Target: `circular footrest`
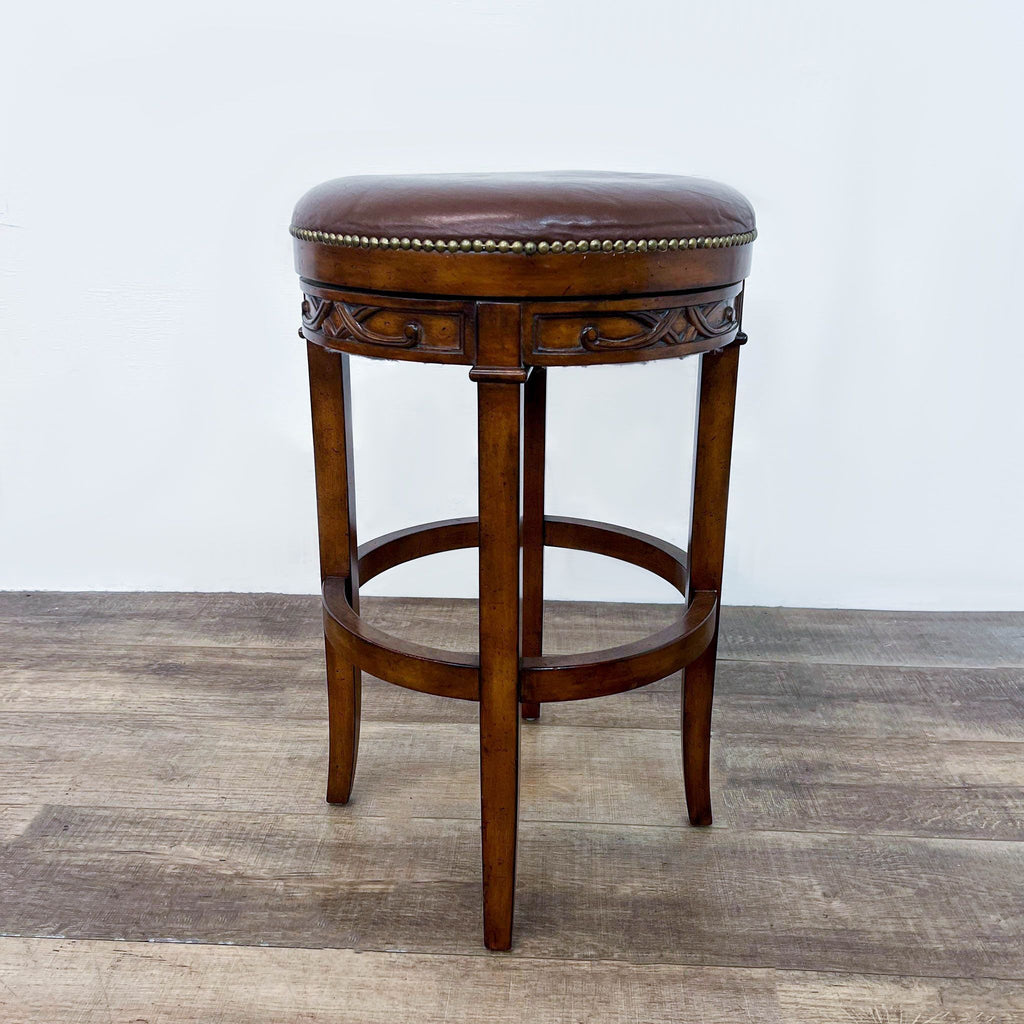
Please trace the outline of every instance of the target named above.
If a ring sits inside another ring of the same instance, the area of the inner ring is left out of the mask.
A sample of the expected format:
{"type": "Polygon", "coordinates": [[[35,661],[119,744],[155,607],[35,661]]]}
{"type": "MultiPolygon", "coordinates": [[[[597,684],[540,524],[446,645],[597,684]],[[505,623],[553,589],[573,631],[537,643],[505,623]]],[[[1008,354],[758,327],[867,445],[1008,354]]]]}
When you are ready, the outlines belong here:
{"type": "MultiPolygon", "coordinates": [[[[547,702],[603,696],[636,688],[663,678],[693,662],[710,644],[716,625],[717,593],[698,590],[676,622],[642,640],[590,653],[520,658],[520,700],[534,702],[547,702]]],[[[328,577],[323,586],[324,627],[329,641],[347,661],[382,679],[423,692],[469,700],[479,700],[479,658],[476,653],[446,651],[397,638],[364,621],[352,607],[345,577],[328,577]]],[[[651,571],[685,593],[687,577],[686,553],[675,546],[647,534],[595,521],[549,516],[544,519],[544,546],[574,549],[609,556],[651,571]]],[[[359,548],[359,579],[364,582],[393,567],[421,556],[478,546],[478,519],[464,518],[425,524],[379,537],[359,548]]]]}

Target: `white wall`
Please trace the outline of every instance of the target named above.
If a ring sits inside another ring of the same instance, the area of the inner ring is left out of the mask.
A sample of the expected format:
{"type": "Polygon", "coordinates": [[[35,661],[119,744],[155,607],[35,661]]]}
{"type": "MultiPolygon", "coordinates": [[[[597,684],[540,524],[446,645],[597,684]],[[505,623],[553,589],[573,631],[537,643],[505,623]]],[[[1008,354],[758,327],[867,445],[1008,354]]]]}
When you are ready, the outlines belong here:
{"type": "MultiPolygon", "coordinates": [[[[0,145],[0,588],[314,591],[317,577],[308,398],[287,226],[293,200],[316,181],[353,172],[599,167],[692,173],[727,180],[752,198],[761,229],[748,293],[728,547],[727,600],[738,603],[907,608],[1024,608],[1024,341],[1015,310],[1023,281],[1022,4],[1007,2],[594,2],[410,0],[144,4],[3,4],[0,145]]],[[[560,372],[552,376],[550,510],[637,525],[685,542],[693,365],[664,363],[644,367],[560,372]]],[[[474,509],[472,388],[463,369],[359,363],[355,372],[360,531],[364,539],[400,525],[474,509]],[[453,439],[442,457],[429,442],[453,439]]],[[[672,595],[636,571],[583,556],[551,559],[550,596],[611,598],[658,599],[672,595]]],[[[377,593],[472,593],[473,565],[466,554],[440,557],[381,578],[377,593]]]]}

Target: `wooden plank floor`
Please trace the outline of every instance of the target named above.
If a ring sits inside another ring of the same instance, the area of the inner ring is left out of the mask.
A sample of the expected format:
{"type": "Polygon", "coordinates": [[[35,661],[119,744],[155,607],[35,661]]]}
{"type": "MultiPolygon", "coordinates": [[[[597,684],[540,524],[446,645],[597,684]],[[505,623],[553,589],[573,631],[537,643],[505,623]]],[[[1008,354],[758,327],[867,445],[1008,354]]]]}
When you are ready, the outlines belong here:
{"type": "MultiPolygon", "coordinates": [[[[925,614],[729,608],[724,612],[713,756],[716,824],[706,831],[685,827],[678,745],[678,676],[630,694],[545,708],[543,722],[524,727],[521,841],[515,947],[510,955],[481,949],[475,707],[366,681],[359,772],[352,804],[330,808],[323,800],[326,734],[317,600],[275,595],[69,594],[0,593],[0,1022],[442,1022],[866,1022],[1024,1022],[1024,614],[925,614]]],[[[547,609],[551,650],[583,650],[636,638],[666,622],[672,611],[659,606],[553,604],[547,609]]],[[[465,601],[370,599],[367,614],[398,634],[445,646],[473,646],[473,606],[465,601]]]]}

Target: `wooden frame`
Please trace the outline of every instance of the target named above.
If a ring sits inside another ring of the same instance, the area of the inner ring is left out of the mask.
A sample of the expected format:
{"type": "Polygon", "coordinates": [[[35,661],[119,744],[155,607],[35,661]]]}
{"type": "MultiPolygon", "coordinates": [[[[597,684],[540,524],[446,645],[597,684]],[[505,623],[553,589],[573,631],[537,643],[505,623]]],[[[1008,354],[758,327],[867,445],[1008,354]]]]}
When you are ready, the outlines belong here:
{"type": "MultiPolygon", "coordinates": [[[[741,331],[742,283],[713,284],[718,259],[682,281],[692,287],[649,294],[495,300],[368,292],[303,279],[303,336],[308,342],[321,551],[330,726],[328,801],[345,803],[350,795],[358,751],[360,671],[409,688],[479,703],[484,935],[488,949],[508,949],[512,940],[518,808],[520,718],[537,719],[544,702],[581,699],[630,690],[684,669],[681,729],[687,809],[693,825],[710,824],[710,733],[738,353],[745,338],[741,331]],[[689,355],[701,359],[689,555],[660,539],[609,524],[544,515],[546,367],[643,361],[689,355]],[[478,393],[479,516],[404,529],[356,548],[348,354],[468,365],[478,393]],[[646,568],[678,588],[686,603],[675,623],[641,641],[583,655],[543,655],[543,553],[545,547],[573,548],[607,555],[646,568]],[[480,553],[479,653],[437,650],[392,636],[359,618],[359,584],[398,564],[432,553],[476,546],[480,553]]],[[[310,254],[306,248],[299,265],[330,266],[335,254],[310,254]]],[[[733,252],[731,268],[750,256],[733,252]]],[[[375,280],[381,264],[365,263],[375,280]]],[[[659,285],[665,276],[660,269],[650,280],[659,285]]]]}

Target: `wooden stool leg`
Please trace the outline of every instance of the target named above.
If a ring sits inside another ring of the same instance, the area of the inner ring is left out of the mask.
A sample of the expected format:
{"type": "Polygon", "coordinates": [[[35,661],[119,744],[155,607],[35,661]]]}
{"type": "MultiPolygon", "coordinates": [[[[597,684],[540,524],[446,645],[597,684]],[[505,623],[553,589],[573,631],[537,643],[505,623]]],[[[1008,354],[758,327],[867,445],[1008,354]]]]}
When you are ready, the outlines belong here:
{"type": "MultiPolygon", "coordinates": [[[[313,427],[321,571],[322,578],[341,577],[346,580],[346,591],[354,609],[358,612],[358,575],[353,464],[350,373],[348,355],[328,350],[309,341],[307,345],[313,427]]],[[[345,804],[350,797],[356,766],[360,723],[361,671],[340,657],[325,637],[325,646],[329,719],[328,802],[345,804]]]]}
{"type": "MultiPolygon", "coordinates": [[[[739,345],[735,343],[721,351],[706,353],[701,359],[689,553],[690,565],[688,594],[697,590],[718,592],[720,607],[722,574],[739,345]]],[[[720,614],[719,606],[713,638],[705,652],[684,671],[681,726],[685,789],[689,820],[695,826],[711,825],[712,819],[710,784],[710,749],[712,705],[720,614]]]]}
{"type": "MultiPolygon", "coordinates": [[[[533,367],[525,387],[523,485],[523,523],[522,534],[523,556],[523,610],[522,639],[523,655],[527,657],[541,656],[542,652],[543,618],[544,510],[546,399],[546,367],[533,367]]],[[[535,702],[521,702],[523,720],[539,720],[541,711],[540,704],[535,702]]]]}
{"type": "Polygon", "coordinates": [[[470,375],[478,382],[479,575],[480,726],[482,852],[485,945],[490,949],[503,950],[511,947],[516,858],[519,775],[519,541],[522,380],[511,366],[518,361],[519,311],[516,305],[482,304],[478,307],[478,358],[489,362],[491,369],[474,368],[470,375]]]}

